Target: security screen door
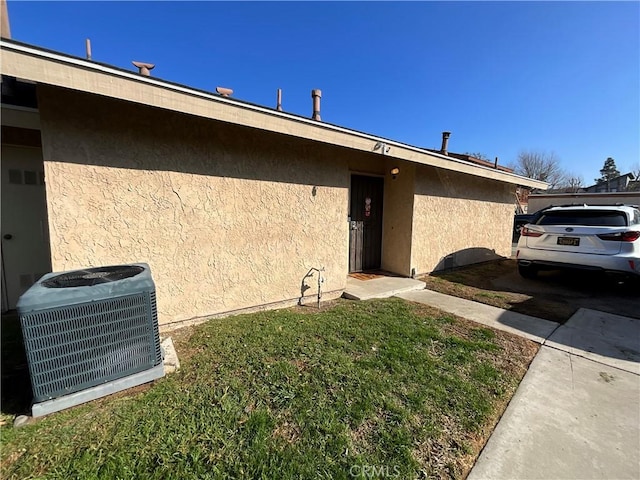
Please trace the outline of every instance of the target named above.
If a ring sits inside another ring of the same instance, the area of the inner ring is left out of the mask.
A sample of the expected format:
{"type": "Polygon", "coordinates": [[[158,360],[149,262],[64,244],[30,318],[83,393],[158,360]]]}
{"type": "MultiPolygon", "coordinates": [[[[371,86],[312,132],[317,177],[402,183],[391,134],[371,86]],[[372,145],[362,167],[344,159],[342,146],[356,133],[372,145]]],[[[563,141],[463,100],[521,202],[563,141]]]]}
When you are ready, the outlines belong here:
{"type": "Polygon", "coordinates": [[[358,272],[379,269],[381,265],[383,198],[384,178],[359,175],[351,175],[350,209],[350,241],[349,250],[350,254],[349,267],[349,272],[358,272]]]}

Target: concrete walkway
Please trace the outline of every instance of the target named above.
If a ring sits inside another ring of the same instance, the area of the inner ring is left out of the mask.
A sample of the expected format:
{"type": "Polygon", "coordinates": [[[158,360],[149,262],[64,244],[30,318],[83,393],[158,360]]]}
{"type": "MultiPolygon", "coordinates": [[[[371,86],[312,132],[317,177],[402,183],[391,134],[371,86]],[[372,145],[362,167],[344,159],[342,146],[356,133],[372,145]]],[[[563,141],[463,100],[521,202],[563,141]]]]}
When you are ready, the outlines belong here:
{"type": "Polygon", "coordinates": [[[411,301],[426,304],[485,325],[519,335],[541,344],[558,328],[558,323],[549,321],[483,304],[423,289],[424,290],[398,294],[398,297],[411,301]]]}
{"type": "Polygon", "coordinates": [[[366,300],[374,298],[385,298],[416,290],[424,290],[426,283],[410,278],[391,276],[381,276],[367,280],[361,280],[351,277],[347,277],[347,285],[342,297],[353,300],[366,300]]]}
{"type": "Polygon", "coordinates": [[[425,290],[397,295],[408,300],[427,304],[483,324],[523,336],[541,344],[541,348],[467,479],[640,479],[640,320],[608,314],[593,310],[581,309],[564,325],[425,290]]]}

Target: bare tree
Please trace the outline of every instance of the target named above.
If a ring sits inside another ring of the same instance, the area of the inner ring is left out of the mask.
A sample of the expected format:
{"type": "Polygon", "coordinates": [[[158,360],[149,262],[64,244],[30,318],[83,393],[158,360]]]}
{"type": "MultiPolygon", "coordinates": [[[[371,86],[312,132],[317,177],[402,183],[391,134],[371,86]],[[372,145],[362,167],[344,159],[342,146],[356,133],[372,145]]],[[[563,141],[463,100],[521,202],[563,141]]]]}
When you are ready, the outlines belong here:
{"type": "Polygon", "coordinates": [[[572,174],[567,175],[566,185],[565,187],[568,191],[568,193],[576,193],[582,188],[583,184],[583,180],[581,176],[572,174]]]}
{"type": "Polygon", "coordinates": [[[565,170],[561,168],[559,159],[555,153],[550,153],[538,151],[523,151],[519,153],[516,163],[512,167],[517,174],[530,178],[543,181],[549,184],[550,189],[554,189],[564,185],[568,184],[569,176],[565,170]]]}
{"type": "Polygon", "coordinates": [[[478,152],[465,152],[465,155],[468,155],[474,158],[486,161],[490,161],[489,157],[482,153],[478,152]]]}

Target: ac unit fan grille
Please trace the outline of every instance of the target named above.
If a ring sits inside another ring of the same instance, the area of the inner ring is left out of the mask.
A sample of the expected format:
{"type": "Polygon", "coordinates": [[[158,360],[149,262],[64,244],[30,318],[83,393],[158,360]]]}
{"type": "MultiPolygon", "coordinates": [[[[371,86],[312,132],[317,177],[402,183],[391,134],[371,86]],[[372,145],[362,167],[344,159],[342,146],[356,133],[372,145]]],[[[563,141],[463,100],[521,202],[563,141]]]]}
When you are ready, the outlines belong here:
{"type": "Polygon", "coordinates": [[[21,315],[22,329],[28,358],[35,403],[55,398],[98,385],[157,366],[162,363],[158,332],[155,292],[145,292],[137,294],[118,297],[72,306],[62,307],[21,315]]]}
{"type": "Polygon", "coordinates": [[[144,268],[134,265],[123,265],[119,266],[108,266],[79,270],[58,275],[42,282],[42,285],[48,288],[61,288],[91,286],[112,282],[133,277],[144,271],[144,268]]]}

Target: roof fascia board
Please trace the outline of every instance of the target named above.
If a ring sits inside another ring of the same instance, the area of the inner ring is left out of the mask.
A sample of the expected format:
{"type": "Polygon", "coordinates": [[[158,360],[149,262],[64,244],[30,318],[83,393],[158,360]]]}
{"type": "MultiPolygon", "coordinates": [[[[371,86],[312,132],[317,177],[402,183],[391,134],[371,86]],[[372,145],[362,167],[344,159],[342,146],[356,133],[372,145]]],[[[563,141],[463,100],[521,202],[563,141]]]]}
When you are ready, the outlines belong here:
{"type": "Polygon", "coordinates": [[[371,153],[375,144],[381,141],[392,149],[386,156],[411,162],[538,189],[547,189],[546,183],[467,162],[394,141],[317,121],[190,88],[90,61],[25,45],[1,40],[0,45],[2,52],[1,70],[3,74],[51,85],[96,94],[226,122],[308,139],[371,153]]]}

